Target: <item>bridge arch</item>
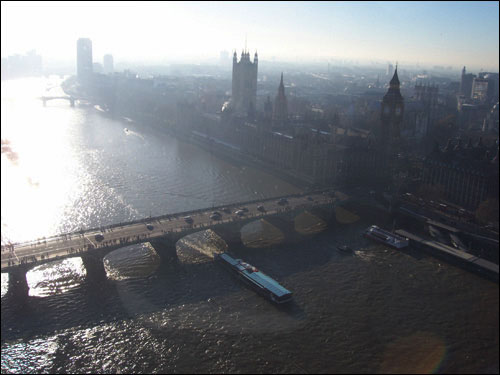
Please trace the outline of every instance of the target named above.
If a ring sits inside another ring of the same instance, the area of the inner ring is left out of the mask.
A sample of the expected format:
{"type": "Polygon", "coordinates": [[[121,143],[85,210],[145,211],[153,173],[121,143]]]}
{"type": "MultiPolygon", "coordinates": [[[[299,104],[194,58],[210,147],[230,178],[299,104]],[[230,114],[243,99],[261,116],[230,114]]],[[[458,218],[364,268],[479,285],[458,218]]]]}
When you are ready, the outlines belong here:
{"type": "Polygon", "coordinates": [[[43,106],[46,106],[47,101],[59,99],[66,100],[70,101],[69,102],[71,107],[74,107],[76,98],[72,96],[43,96],[39,98],[43,102],[43,106]]]}

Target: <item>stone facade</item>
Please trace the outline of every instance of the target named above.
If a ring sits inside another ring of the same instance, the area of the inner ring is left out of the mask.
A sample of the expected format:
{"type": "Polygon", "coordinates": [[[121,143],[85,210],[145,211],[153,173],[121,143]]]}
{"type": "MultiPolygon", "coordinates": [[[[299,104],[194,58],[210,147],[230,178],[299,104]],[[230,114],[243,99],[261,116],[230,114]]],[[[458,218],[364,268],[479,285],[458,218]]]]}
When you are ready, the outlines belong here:
{"type": "Polygon", "coordinates": [[[277,94],[275,99],[273,111],[273,127],[278,128],[282,128],[286,127],[288,119],[288,110],[287,101],[284,90],[283,77],[283,72],[281,75],[281,79],[277,94]]]}
{"type": "Polygon", "coordinates": [[[236,52],[234,52],[233,59],[232,82],[232,96],[231,101],[233,110],[237,113],[245,115],[254,115],[256,110],[257,77],[258,67],[258,56],[255,52],[253,64],[250,60],[250,54],[247,52],[242,52],[239,63],[237,60],[236,52]]]}
{"type": "Polygon", "coordinates": [[[499,175],[498,152],[498,145],[486,147],[480,138],[475,146],[470,139],[465,146],[460,139],[454,143],[450,140],[443,150],[437,145],[424,161],[423,183],[442,187],[448,201],[474,210],[482,202],[490,197],[498,197],[498,181],[499,175]]]}

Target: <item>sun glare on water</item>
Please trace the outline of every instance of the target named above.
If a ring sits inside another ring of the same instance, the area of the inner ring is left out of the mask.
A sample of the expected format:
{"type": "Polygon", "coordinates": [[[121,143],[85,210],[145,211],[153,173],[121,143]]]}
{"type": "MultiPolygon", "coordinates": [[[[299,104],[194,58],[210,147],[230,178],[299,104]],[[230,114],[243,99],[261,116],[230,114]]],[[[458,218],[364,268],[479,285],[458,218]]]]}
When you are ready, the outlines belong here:
{"type": "Polygon", "coordinates": [[[56,233],[65,207],[69,204],[79,188],[75,178],[79,168],[75,155],[71,152],[70,123],[74,117],[67,102],[51,102],[45,108],[32,88],[44,88],[43,79],[24,79],[26,90],[10,90],[10,82],[2,82],[2,107],[6,109],[2,114],[2,180],[1,184],[2,222],[9,224],[2,227],[2,242],[10,241],[14,242],[32,239],[56,233]]]}

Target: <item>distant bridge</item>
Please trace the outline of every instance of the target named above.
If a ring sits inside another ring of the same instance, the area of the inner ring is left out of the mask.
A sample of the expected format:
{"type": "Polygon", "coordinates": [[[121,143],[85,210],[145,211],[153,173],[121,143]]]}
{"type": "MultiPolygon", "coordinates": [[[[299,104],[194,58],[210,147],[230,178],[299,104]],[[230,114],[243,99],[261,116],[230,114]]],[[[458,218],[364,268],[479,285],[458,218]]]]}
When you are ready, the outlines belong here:
{"type": "Polygon", "coordinates": [[[43,105],[46,106],[46,102],[50,100],[54,100],[58,99],[69,100],[71,108],[72,107],[74,107],[76,98],[72,96],[42,96],[38,98],[43,101],[43,105]]]}

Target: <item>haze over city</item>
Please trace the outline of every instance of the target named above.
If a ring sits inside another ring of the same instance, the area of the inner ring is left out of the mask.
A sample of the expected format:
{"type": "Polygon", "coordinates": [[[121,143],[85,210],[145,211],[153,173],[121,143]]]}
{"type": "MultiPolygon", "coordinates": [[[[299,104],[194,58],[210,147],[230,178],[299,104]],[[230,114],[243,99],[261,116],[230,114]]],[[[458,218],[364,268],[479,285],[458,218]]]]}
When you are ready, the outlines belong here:
{"type": "Polygon", "coordinates": [[[139,373],[150,374],[315,373],[390,374],[422,373],[499,374],[499,112],[499,2],[344,2],[2,2],[1,115],[1,373],[139,373]]]}
{"type": "Polygon", "coordinates": [[[209,2],[42,2],[2,2],[2,57],[14,54],[23,54],[35,48],[45,61],[75,62],[74,41],[80,37],[87,37],[94,41],[94,56],[100,57],[111,52],[117,61],[152,63],[184,62],[199,63],[217,59],[220,51],[240,51],[246,45],[252,53],[257,50],[262,61],[317,62],[331,60],[348,61],[353,63],[388,62],[419,66],[434,65],[451,66],[455,69],[465,66],[477,70],[498,70],[499,52],[498,2],[209,2]]]}

